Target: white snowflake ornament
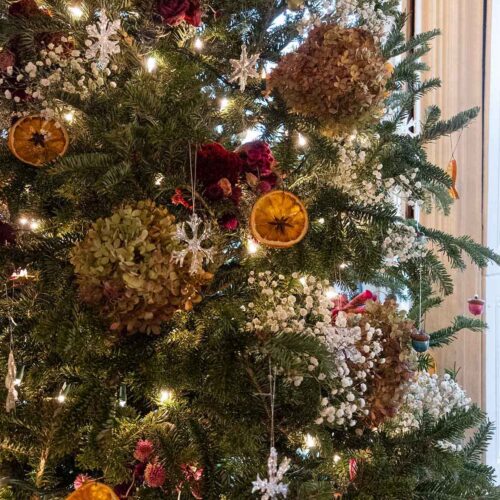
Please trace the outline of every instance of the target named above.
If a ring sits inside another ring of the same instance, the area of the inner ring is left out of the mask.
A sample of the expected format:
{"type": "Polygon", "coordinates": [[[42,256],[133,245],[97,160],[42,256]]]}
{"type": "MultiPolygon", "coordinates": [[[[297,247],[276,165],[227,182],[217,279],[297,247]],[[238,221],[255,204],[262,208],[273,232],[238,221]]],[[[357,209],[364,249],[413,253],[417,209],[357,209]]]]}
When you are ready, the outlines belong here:
{"type": "Polygon", "coordinates": [[[416,129],[417,129],[415,120],[412,118],[408,120],[407,121],[398,123],[396,134],[402,136],[407,136],[413,138],[417,136],[416,129]]]}
{"type": "Polygon", "coordinates": [[[278,468],[278,457],[276,449],[272,446],[268,460],[268,479],[261,479],[258,474],[257,480],[252,483],[253,485],[252,493],[258,492],[262,493],[261,500],[274,500],[280,497],[286,498],[288,493],[288,486],[282,482],[284,477],[290,466],[290,458],[284,458],[278,468]]]}
{"type": "Polygon", "coordinates": [[[232,71],[230,82],[234,82],[239,80],[240,90],[244,92],[249,78],[258,78],[259,74],[256,68],[257,62],[261,54],[255,54],[249,57],[248,58],[246,46],[243,44],[239,61],[235,59],[230,59],[230,62],[233,68],[233,73],[232,71]]]}
{"type": "Polygon", "coordinates": [[[14,409],[18,398],[18,394],[15,383],[16,379],[16,366],[13,352],[10,351],[8,359],[7,370],[7,374],[5,380],[5,386],[8,392],[6,402],[6,410],[8,413],[14,409]]]}
{"type": "Polygon", "coordinates": [[[112,39],[118,32],[121,26],[120,20],[109,21],[105,11],[101,11],[99,21],[95,24],[86,26],[86,29],[90,39],[86,40],[87,49],[85,55],[87,59],[95,59],[100,69],[105,69],[108,65],[110,61],[110,56],[120,53],[119,41],[112,39]]]}
{"type": "Polygon", "coordinates": [[[213,262],[214,251],[214,247],[205,248],[204,243],[211,238],[211,229],[210,224],[202,221],[195,212],[193,213],[188,221],[178,224],[176,228],[176,238],[182,243],[187,245],[181,250],[172,253],[176,263],[183,267],[185,258],[190,254],[192,255],[191,263],[189,271],[191,275],[198,274],[202,269],[204,263],[213,262]],[[191,229],[188,235],[187,225],[191,229]]]}

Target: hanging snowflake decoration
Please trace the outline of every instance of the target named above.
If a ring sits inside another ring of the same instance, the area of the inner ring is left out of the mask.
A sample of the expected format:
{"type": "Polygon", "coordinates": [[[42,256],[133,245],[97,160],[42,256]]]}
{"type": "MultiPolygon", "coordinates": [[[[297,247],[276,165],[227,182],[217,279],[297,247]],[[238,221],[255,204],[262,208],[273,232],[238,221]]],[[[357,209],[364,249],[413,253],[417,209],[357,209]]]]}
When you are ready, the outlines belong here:
{"type": "Polygon", "coordinates": [[[185,258],[190,254],[192,255],[189,273],[193,276],[203,270],[203,264],[213,262],[214,247],[206,248],[204,243],[211,238],[211,229],[210,224],[203,222],[195,212],[188,221],[177,225],[176,230],[176,237],[181,243],[185,243],[186,247],[181,250],[173,252],[173,256],[176,263],[183,267],[185,258]],[[187,227],[188,225],[190,229],[188,234],[187,227]]]}
{"type": "Polygon", "coordinates": [[[280,495],[284,498],[286,498],[288,491],[288,486],[282,482],[284,476],[288,470],[290,465],[290,458],[284,458],[278,468],[278,457],[276,449],[272,446],[268,460],[268,479],[261,479],[258,474],[257,480],[252,483],[253,485],[252,493],[258,492],[262,493],[261,500],[271,500],[278,499],[280,495]]]}
{"type": "Polygon", "coordinates": [[[412,118],[407,121],[398,123],[397,128],[397,135],[402,136],[407,136],[412,138],[416,137],[417,133],[416,132],[417,129],[415,120],[412,118]]]}
{"type": "Polygon", "coordinates": [[[6,411],[9,412],[16,408],[15,407],[18,397],[18,393],[16,387],[16,366],[13,351],[12,353],[12,349],[9,354],[7,368],[7,374],[5,380],[5,386],[7,390],[6,411]]]}
{"type": "Polygon", "coordinates": [[[110,56],[120,53],[119,41],[111,39],[116,36],[121,25],[120,20],[109,21],[105,11],[101,11],[99,21],[95,24],[85,27],[90,38],[85,41],[87,48],[85,55],[87,59],[95,59],[97,64],[100,69],[105,69],[108,65],[110,61],[110,56]]]}
{"type": "Polygon", "coordinates": [[[256,64],[261,54],[255,54],[249,57],[248,58],[246,45],[242,44],[242,51],[239,60],[234,59],[230,59],[230,62],[233,68],[233,72],[229,81],[234,82],[239,80],[240,90],[244,92],[249,78],[258,78],[259,74],[256,68],[256,64]]]}

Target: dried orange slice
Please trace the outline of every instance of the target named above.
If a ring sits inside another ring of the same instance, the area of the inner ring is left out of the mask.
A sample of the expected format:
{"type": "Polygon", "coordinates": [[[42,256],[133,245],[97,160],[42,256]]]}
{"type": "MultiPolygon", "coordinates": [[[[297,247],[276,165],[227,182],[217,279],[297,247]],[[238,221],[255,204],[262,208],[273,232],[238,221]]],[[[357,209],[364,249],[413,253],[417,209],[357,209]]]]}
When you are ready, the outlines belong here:
{"type": "Polygon", "coordinates": [[[275,248],[287,248],[292,246],[301,241],[305,236],[308,230],[308,214],[300,199],[290,192],[278,191],[272,191],[260,197],[255,204],[252,209],[250,221],[250,226],[252,234],[257,241],[264,245],[275,248]]]}
{"type": "Polygon", "coordinates": [[[69,141],[67,132],[63,125],[56,121],[51,119],[47,120],[40,116],[26,116],[15,123],[9,130],[8,146],[11,151],[18,159],[27,164],[39,167],[51,162],[60,156],[64,155],[68,147],[69,141]]]}
{"type": "Polygon", "coordinates": [[[84,483],[81,487],[76,490],[67,497],[67,500],[118,500],[117,496],[111,488],[104,484],[92,481],[89,481],[84,483]]]}

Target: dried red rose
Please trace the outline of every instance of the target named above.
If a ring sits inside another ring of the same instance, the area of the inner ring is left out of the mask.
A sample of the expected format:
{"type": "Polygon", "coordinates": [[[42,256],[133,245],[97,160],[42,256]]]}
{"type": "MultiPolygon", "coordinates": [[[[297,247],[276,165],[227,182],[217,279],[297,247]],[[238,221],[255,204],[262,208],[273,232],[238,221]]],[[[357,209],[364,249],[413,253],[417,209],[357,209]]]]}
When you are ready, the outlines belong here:
{"type": "Polygon", "coordinates": [[[35,0],[19,0],[19,1],[12,3],[9,7],[8,11],[11,16],[24,17],[30,17],[41,14],[45,15],[49,14],[47,10],[40,8],[35,0]]]}
{"type": "Polygon", "coordinates": [[[242,169],[242,162],[238,154],[228,151],[221,145],[217,143],[209,143],[204,145],[199,149],[197,159],[197,175],[200,182],[204,188],[204,194],[206,198],[212,201],[216,201],[225,198],[229,198],[236,204],[238,204],[241,193],[237,185],[242,169]]]}
{"type": "Polygon", "coordinates": [[[201,25],[201,9],[199,0],[161,0],[157,2],[156,9],[159,15],[162,17],[163,23],[171,26],[175,26],[179,24],[183,21],[187,22],[187,23],[197,27],[201,25]]]}

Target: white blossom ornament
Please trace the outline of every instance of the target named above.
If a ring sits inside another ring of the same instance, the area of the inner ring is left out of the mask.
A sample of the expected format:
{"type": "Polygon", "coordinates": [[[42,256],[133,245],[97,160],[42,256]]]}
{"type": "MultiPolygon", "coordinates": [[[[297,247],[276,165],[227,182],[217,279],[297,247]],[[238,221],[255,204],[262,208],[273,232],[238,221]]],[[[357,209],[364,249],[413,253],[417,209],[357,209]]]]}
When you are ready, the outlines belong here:
{"type": "Polygon", "coordinates": [[[86,40],[87,49],[85,55],[87,59],[95,59],[100,69],[105,69],[108,65],[110,61],[110,56],[120,53],[119,41],[110,39],[117,34],[121,24],[120,20],[109,21],[105,11],[101,11],[99,21],[95,24],[85,27],[90,38],[95,40],[86,40]]]}
{"type": "Polygon", "coordinates": [[[172,253],[176,263],[183,267],[185,258],[190,254],[192,255],[191,263],[189,271],[191,275],[198,274],[202,269],[204,263],[213,262],[214,251],[214,247],[206,248],[204,245],[206,241],[210,239],[211,235],[211,227],[209,223],[202,221],[195,212],[193,213],[188,221],[178,224],[176,228],[176,237],[179,241],[187,245],[181,250],[172,253]],[[188,234],[186,225],[190,227],[190,234],[188,234]]]}
{"type": "Polygon", "coordinates": [[[239,80],[240,90],[244,92],[249,78],[258,78],[259,74],[256,68],[257,62],[261,53],[252,55],[248,58],[246,46],[243,43],[239,61],[235,59],[230,59],[230,62],[233,68],[233,73],[232,71],[230,82],[234,82],[239,80]]]}
{"type": "Polygon", "coordinates": [[[6,402],[6,410],[9,414],[9,412],[15,409],[15,406],[18,399],[18,394],[15,383],[16,379],[16,366],[13,351],[12,353],[12,349],[9,354],[7,368],[7,374],[5,380],[5,386],[8,392],[6,402]]]}
{"type": "Polygon", "coordinates": [[[252,493],[258,492],[262,493],[261,500],[272,500],[277,499],[281,496],[286,499],[288,492],[288,486],[282,482],[284,477],[290,466],[290,458],[284,458],[278,468],[278,456],[275,448],[271,446],[270,454],[268,460],[268,479],[261,479],[258,474],[257,480],[252,483],[253,485],[252,493]]]}

